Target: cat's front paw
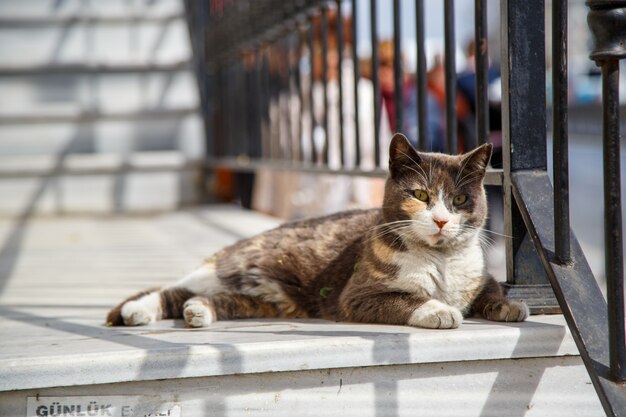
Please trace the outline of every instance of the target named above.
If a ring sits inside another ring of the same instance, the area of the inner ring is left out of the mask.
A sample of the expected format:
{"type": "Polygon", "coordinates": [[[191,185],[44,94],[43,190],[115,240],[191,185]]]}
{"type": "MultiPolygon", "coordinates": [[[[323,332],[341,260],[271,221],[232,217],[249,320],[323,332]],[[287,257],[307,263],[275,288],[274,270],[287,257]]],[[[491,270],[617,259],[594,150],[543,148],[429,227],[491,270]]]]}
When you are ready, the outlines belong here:
{"type": "Polygon", "coordinates": [[[439,329],[450,329],[457,328],[462,323],[463,317],[462,313],[456,308],[443,303],[437,300],[429,300],[414,311],[408,321],[408,324],[412,326],[439,329]]]}
{"type": "Polygon", "coordinates": [[[483,315],[487,320],[506,322],[520,322],[525,320],[529,315],[529,310],[526,304],[521,301],[506,300],[506,301],[496,303],[489,305],[484,309],[483,315]]]}

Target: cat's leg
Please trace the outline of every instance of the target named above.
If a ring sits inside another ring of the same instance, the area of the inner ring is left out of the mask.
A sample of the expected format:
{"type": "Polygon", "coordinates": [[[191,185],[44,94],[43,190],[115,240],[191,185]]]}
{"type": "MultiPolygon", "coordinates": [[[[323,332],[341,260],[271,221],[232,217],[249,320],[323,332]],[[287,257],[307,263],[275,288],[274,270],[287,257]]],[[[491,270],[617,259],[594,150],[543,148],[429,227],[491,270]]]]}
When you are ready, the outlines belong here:
{"type": "Polygon", "coordinates": [[[308,315],[294,306],[283,303],[277,303],[265,301],[259,297],[255,297],[242,294],[228,293],[223,293],[210,296],[196,296],[189,299],[184,303],[183,316],[187,324],[191,327],[205,327],[217,320],[223,320],[253,318],[304,318],[308,315]]]}
{"type": "Polygon", "coordinates": [[[214,305],[206,296],[195,296],[186,301],[183,306],[183,317],[188,326],[197,328],[198,327],[206,327],[217,320],[217,316],[214,305]]]}
{"type": "Polygon", "coordinates": [[[472,311],[480,315],[487,320],[506,322],[520,322],[525,320],[529,315],[529,310],[526,304],[521,301],[510,300],[505,297],[499,283],[490,276],[482,291],[472,305],[472,311]]]}
{"type": "Polygon", "coordinates": [[[194,294],[184,289],[172,287],[171,288],[157,289],[142,292],[130,297],[111,310],[107,317],[107,325],[114,326],[122,326],[120,325],[133,326],[142,325],[162,319],[182,317],[182,311],[183,303],[194,294]]]}
{"type": "Polygon", "coordinates": [[[207,295],[222,289],[213,264],[204,264],[173,285],[160,290],[156,289],[139,293],[125,300],[109,312],[106,324],[115,326],[122,325],[133,326],[146,324],[157,320],[171,318],[181,318],[185,301],[197,295],[207,295]]]}
{"type": "Polygon", "coordinates": [[[342,318],[352,321],[368,323],[377,323],[407,325],[418,327],[444,329],[457,328],[462,322],[463,316],[460,310],[437,300],[408,293],[400,292],[387,293],[381,292],[376,294],[370,294],[365,297],[361,294],[355,293],[350,296],[343,296],[341,302],[342,318]]]}

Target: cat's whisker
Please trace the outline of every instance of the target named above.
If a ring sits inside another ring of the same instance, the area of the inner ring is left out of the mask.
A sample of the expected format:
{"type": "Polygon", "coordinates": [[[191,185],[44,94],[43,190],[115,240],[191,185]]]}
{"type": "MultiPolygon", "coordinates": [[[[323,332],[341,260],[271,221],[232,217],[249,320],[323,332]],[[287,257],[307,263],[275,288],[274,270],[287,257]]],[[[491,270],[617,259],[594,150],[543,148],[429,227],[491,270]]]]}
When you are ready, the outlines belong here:
{"type": "Polygon", "coordinates": [[[480,179],[481,178],[483,174],[480,172],[473,172],[475,173],[468,174],[463,177],[460,184],[456,185],[456,188],[460,188],[470,183],[480,179]]]}
{"type": "Polygon", "coordinates": [[[479,242],[483,248],[484,249],[489,249],[495,246],[494,242],[488,240],[484,240],[481,238],[479,238],[479,242]]]}
{"type": "Polygon", "coordinates": [[[409,230],[408,230],[398,233],[396,239],[393,240],[391,244],[394,245],[397,240],[399,239],[403,242],[407,241],[405,239],[405,238],[412,233],[410,233],[411,231],[409,230]]]}
{"type": "Polygon", "coordinates": [[[424,175],[413,168],[405,164],[403,164],[403,167],[408,169],[414,172],[424,181],[425,185],[429,183],[424,175]]]}
{"type": "Polygon", "coordinates": [[[479,231],[506,238],[510,239],[514,238],[512,236],[492,231],[488,229],[482,228],[484,227],[479,227],[468,225],[463,225],[464,228],[466,228],[479,231]]]}
{"type": "Polygon", "coordinates": [[[398,224],[414,224],[423,225],[427,223],[422,220],[414,219],[409,219],[407,220],[401,220],[389,222],[377,225],[371,228],[370,230],[374,230],[373,229],[386,227],[398,224]]]}
{"type": "MultiPolygon", "coordinates": [[[[459,188],[458,185],[460,181],[460,179],[459,179],[465,168],[470,158],[466,158],[463,163],[457,174],[455,178],[455,187],[459,188]]],[[[466,174],[463,178],[465,178],[466,174]]]]}
{"type": "Polygon", "coordinates": [[[403,226],[398,226],[394,228],[389,229],[379,233],[371,237],[374,239],[379,238],[385,236],[389,234],[397,234],[407,230],[413,229],[411,225],[405,225],[403,226]]]}
{"type": "MultiPolygon", "coordinates": [[[[409,155],[404,152],[399,152],[408,158],[408,159],[414,163],[417,168],[419,168],[422,173],[421,175],[420,175],[425,183],[425,185],[429,183],[428,179],[425,172],[421,166],[409,155]]],[[[405,167],[411,169],[415,172],[417,173],[417,171],[406,165],[402,165],[405,167]]]]}
{"type": "Polygon", "coordinates": [[[389,234],[396,233],[399,231],[410,228],[413,226],[411,225],[398,225],[396,226],[387,228],[387,229],[377,233],[374,233],[370,238],[370,240],[377,239],[384,236],[389,234]]]}

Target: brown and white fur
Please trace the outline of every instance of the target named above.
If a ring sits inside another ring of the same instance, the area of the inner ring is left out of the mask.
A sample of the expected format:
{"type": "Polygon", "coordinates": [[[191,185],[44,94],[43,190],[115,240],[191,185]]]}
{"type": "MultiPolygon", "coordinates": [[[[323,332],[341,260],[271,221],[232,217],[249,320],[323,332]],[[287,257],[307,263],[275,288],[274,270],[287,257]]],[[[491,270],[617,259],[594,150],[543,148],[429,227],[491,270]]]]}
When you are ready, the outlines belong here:
{"type": "Polygon", "coordinates": [[[390,166],[382,209],[341,212],[330,216],[289,223],[225,248],[206,261],[197,269],[173,285],[140,293],[122,302],[108,314],[108,325],[142,325],[156,320],[182,317],[190,327],[208,326],[216,320],[271,317],[296,318],[324,318],[332,320],[405,325],[429,328],[457,328],[465,317],[475,314],[494,321],[522,321],[529,315],[525,303],[505,299],[498,283],[486,273],[480,232],[488,213],[483,181],[492,146],[484,145],[465,155],[453,156],[415,151],[403,135],[395,134],[390,147],[390,166]]]}

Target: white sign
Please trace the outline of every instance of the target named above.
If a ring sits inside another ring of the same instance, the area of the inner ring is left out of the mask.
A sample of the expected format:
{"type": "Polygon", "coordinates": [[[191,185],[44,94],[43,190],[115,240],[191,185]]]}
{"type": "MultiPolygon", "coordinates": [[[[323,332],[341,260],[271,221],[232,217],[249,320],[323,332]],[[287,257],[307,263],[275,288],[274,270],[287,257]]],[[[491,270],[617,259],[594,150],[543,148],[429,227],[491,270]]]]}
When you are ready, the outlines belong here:
{"type": "Polygon", "coordinates": [[[26,417],[181,417],[181,405],[176,403],[164,403],[156,397],[146,396],[92,396],[46,397],[27,397],[27,412],[26,417]]]}

